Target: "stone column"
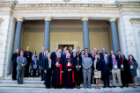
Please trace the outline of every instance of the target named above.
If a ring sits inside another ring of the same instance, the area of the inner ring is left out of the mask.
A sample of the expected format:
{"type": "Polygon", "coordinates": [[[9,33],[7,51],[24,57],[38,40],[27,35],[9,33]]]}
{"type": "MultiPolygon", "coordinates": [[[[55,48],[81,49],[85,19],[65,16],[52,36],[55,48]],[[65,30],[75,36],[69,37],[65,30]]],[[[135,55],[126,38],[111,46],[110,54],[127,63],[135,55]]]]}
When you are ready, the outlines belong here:
{"type": "Polygon", "coordinates": [[[16,22],[15,18],[11,17],[10,21],[9,30],[9,37],[8,42],[9,40],[8,46],[8,50],[7,48],[8,52],[7,50],[8,54],[7,59],[8,59],[6,65],[7,63],[7,66],[6,75],[10,75],[12,71],[12,63],[11,58],[12,60],[11,56],[12,54],[12,50],[14,53],[15,51],[13,51],[13,45],[14,38],[15,26],[16,22]]]}
{"type": "Polygon", "coordinates": [[[112,43],[114,53],[117,54],[117,50],[119,50],[119,45],[117,32],[116,25],[116,21],[115,23],[116,19],[117,18],[109,18],[111,29],[112,43]]]}
{"type": "Polygon", "coordinates": [[[16,18],[17,22],[16,31],[14,45],[14,51],[12,52],[16,52],[16,49],[20,49],[21,42],[21,38],[22,28],[23,18],[21,16],[20,18],[16,18]]]}
{"type": "Polygon", "coordinates": [[[84,49],[87,48],[88,48],[88,52],[90,52],[90,48],[89,35],[88,22],[89,17],[83,17],[81,18],[83,22],[83,43],[84,49]]]}
{"type": "Polygon", "coordinates": [[[52,18],[53,17],[45,17],[44,20],[45,20],[45,24],[44,37],[44,46],[46,50],[50,51],[50,22],[52,18]]]}

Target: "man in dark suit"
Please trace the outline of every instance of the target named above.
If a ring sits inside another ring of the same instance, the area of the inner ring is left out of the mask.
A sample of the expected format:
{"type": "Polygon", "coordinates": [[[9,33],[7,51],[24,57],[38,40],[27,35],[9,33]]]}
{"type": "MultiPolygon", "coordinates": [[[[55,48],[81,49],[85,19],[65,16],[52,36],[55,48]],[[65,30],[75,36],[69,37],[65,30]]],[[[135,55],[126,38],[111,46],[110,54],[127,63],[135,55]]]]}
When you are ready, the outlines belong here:
{"type": "Polygon", "coordinates": [[[92,58],[92,55],[90,53],[89,54],[88,52],[88,48],[85,48],[85,53],[87,53],[88,53],[88,55],[88,57],[92,58]]]}
{"type": "Polygon", "coordinates": [[[112,49],[109,56],[109,61],[112,61],[112,55],[115,55],[115,58],[116,56],[114,53],[114,51],[112,49]]]}
{"type": "Polygon", "coordinates": [[[108,55],[106,53],[104,56],[104,59],[101,60],[101,67],[103,75],[104,79],[103,77],[104,84],[104,88],[108,86],[109,87],[110,87],[109,83],[110,69],[110,63],[108,59],[108,55]]]}
{"type": "Polygon", "coordinates": [[[63,48],[63,52],[61,52],[61,56],[63,59],[62,59],[64,63],[64,60],[66,57],[66,48],[63,48]]]}
{"type": "Polygon", "coordinates": [[[102,48],[102,52],[100,54],[100,58],[103,59],[104,59],[104,55],[108,53],[106,51],[105,53],[105,48],[102,48]]]}
{"type": "Polygon", "coordinates": [[[42,52],[40,52],[39,57],[39,62],[41,69],[41,80],[44,80],[44,75],[43,64],[43,60],[42,62],[43,58],[44,56],[45,58],[45,47],[43,47],[42,50],[42,52]]]}
{"type": "Polygon", "coordinates": [[[71,58],[75,58],[76,56],[76,50],[74,48],[71,55],[70,54],[71,58]]]}
{"type": "Polygon", "coordinates": [[[116,55],[116,59],[121,60],[121,51],[119,50],[116,52],[119,54],[116,55]]]}
{"type": "Polygon", "coordinates": [[[78,51],[81,56],[80,48],[81,47],[77,47],[77,53],[78,51]]]}
{"type": "Polygon", "coordinates": [[[52,62],[56,57],[56,54],[58,50],[58,48],[55,48],[55,51],[51,53],[51,58],[52,62]]]}
{"type": "Polygon", "coordinates": [[[33,77],[36,77],[36,71],[38,70],[39,64],[39,60],[37,60],[37,56],[34,56],[34,60],[32,60],[32,64],[31,64],[33,72],[33,77]]]}
{"type": "Polygon", "coordinates": [[[120,65],[120,61],[116,59],[115,55],[112,55],[111,67],[112,71],[113,81],[113,87],[116,87],[116,75],[117,77],[117,78],[119,82],[121,89],[122,87],[121,74],[120,65]]]}
{"type": "Polygon", "coordinates": [[[32,61],[32,53],[30,51],[30,47],[28,45],[26,49],[27,51],[24,52],[24,56],[27,60],[27,64],[25,68],[25,77],[29,77],[30,76],[29,69],[30,65],[32,61]]]}
{"type": "Polygon", "coordinates": [[[85,51],[83,49],[81,52],[81,56],[80,54],[81,58],[85,57],[85,51]]]}
{"type": "Polygon", "coordinates": [[[16,80],[17,70],[16,72],[17,62],[17,58],[20,54],[19,53],[19,49],[16,49],[16,53],[13,53],[12,58],[12,63],[13,61],[12,66],[13,66],[12,71],[12,80],[16,80]]]}
{"type": "Polygon", "coordinates": [[[72,55],[73,51],[72,47],[69,47],[70,55],[72,55]]]}

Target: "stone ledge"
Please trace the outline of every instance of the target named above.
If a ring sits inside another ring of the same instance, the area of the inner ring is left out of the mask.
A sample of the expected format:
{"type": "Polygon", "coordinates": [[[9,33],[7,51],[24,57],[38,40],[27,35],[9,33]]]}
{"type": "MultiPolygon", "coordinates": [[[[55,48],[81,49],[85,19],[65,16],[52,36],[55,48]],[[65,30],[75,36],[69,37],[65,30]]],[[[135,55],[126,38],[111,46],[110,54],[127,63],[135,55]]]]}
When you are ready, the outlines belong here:
{"type": "Polygon", "coordinates": [[[0,7],[7,6],[15,6],[15,2],[13,1],[7,1],[1,2],[0,0],[0,7]]]}
{"type": "Polygon", "coordinates": [[[87,4],[79,3],[72,3],[68,4],[62,3],[51,3],[43,4],[37,3],[39,4],[16,4],[15,8],[16,7],[44,7],[49,6],[49,7],[53,6],[54,8],[54,6],[63,7],[67,6],[68,7],[117,7],[117,4],[89,4],[85,3],[87,4]]]}

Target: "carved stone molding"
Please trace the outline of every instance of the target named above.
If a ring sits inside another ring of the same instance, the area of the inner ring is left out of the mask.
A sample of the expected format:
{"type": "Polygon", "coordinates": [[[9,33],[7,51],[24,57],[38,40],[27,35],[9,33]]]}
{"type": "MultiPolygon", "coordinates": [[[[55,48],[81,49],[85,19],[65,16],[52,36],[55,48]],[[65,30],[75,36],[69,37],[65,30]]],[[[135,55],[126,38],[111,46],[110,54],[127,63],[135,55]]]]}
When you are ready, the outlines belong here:
{"type": "Polygon", "coordinates": [[[63,0],[64,2],[68,2],[72,0],[63,0]]]}
{"type": "Polygon", "coordinates": [[[14,7],[44,7],[49,6],[49,7],[53,6],[56,7],[54,6],[66,7],[64,6],[71,7],[69,6],[74,7],[118,7],[118,5],[116,4],[89,4],[75,3],[65,3],[67,4],[61,3],[48,3],[44,4],[18,4],[14,7]]]}
{"type": "Polygon", "coordinates": [[[131,20],[129,20],[135,24],[140,24],[140,18],[131,18],[131,20]]]}
{"type": "Polygon", "coordinates": [[[119,1],[118,6],[125,5],[131,5],[140,6],[140,1],[119,1]]]}

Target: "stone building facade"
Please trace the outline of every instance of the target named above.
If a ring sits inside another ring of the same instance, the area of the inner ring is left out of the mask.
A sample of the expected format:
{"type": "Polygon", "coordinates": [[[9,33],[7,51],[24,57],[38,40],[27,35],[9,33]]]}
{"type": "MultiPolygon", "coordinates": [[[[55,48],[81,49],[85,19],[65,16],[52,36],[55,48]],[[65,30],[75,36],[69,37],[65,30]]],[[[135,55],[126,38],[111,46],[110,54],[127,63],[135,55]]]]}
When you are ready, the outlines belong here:
{"type": "MultiPolygon", "coordinates": [[[[140,65],[140,0],[1,0],[0,3],[0,78],[11,74],[12,65],[11,58],[12,53],[18,48],[25,50],[28,45],[31,47],[31,51],[36,50],[38,54],[41,50],[42,46],[46,46],[44,47],[51,52],[57,47],[60,45],[73,45],[74,48],[81,47],[81,49],[87,48],[91,49],[96,48],[100,50],[104,46],[109,53],[112,49],[116,52],[119,48],[126,57],[127,58],[129,54],[133,54],[139,65],[140,65]]],[[[140,68],[138,68],[138,76],[140,76],[140,68]]]]}

